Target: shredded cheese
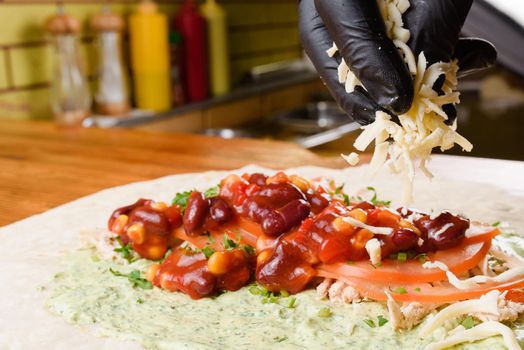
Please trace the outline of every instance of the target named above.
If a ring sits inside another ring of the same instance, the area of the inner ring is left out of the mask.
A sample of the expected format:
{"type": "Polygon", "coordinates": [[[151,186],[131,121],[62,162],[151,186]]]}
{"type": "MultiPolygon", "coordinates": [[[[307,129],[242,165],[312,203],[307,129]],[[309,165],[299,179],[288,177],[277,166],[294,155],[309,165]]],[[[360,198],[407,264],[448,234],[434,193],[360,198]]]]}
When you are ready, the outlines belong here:
{"type": "Polygon", "coordinates": [[[449,320],[465,314],[478,313],[483,313],[495,315],[499,316],[498,303],[498,298],[501,293],[497,290],[492,290],[478,299],[468,300],[449,305],[449,306],[443,309],[431,318],[421,327],[419,334],[421,338],[426,338],[435,330],[449,320]]]}
{"type": "MultiPolygon", "coordinates": [[[[415,163],[418,159],[418,168],[429,178],[434,177],[426,166],[430,159],[432,150],[437,147],[444,151],[458,144],[466,151],[471,151],[472,144],[456,132],[457,124],[448,125],[444,122],[449,119],[443,109],[443,105],[459,103],[459,92],[456,91],[458,82],[456,77],[458,69],[457,61],[447,62],[438,62],[428,66],[426,59],[423,52],[416,58],[407,44],[410,37],[409,30],[405,29],[402,17],[409,7],[409,0],[376,0],[386,27],[386,33],[398,49],[414,79],[414,99],[410,110],[406,113],[399,116],[400,125],[391,120],[390,116],[382,111],[378,111],[374,122],[364,127],[361,134],[354,143],[354,147],[362,153],[374,140],[375,150],[370,165],[370,174],[374,175],[386,164],[393,173],[399,174],[403,177],[404,187],[403,202],[408,203],[412,201],[412,191],[416,168],[415,163]],[[443,94],[439,95],[432,87],[436,81],[442,75],[446,76],[442,88],[443,94]]],[[[350,93],[354,91],[355,86],[363,86],[346,62],[342,59],[339,69],[339,82],[345,85],[346,92],[350,93]]],[[[330,57],[334,56],[338,49],[335,44],[327,52],[330,57]]],[[[357,165],[355,157],[351,157],[349,165],[357,165]]]]}
{"type": "Polygon", "coordinates": [[[477,275],[464,280],[460,280],[453,272],[449,271],[448,266],[443,263],[439,261],[435,261],[431,262],[426,262],[421,266],[426,269],[438,268],[446,272],[446,275],[450,284],[456,288],[461,290],[465,290],[475,288],[479,286],[479,284],[490,283],[494,282],[498,283],[507,282],[516,278],[524,276],[524,266],[518,266],[510,269],[500,274],[495,276],[483,275],[477,275]]]}
{"type": "Polygon", "coordinates": [[[351,165],[353,166],[358,164],[360,160],[358,154],[354,152],[350,153],[352,154],[347,155],[341,154],[342,158],[351,165]]]}
{"type": "Polygon", "coordinates": [[[389,235],[393,233],[393,229],[388,227],[382,227],[372,226],[365,224],[360,221],[348,216],[347,217],[343,217],[343,220],[355,227],[366,229],[375,234],[385,235],[389,235]]]}
{"type": "Polygon", "coordinates": [[[435,260],[435,261],[432,262],[428,261],[423,264],[422,267],[426,269],[438,268],[444,271],[449,271],[449,269],[447,265],[440,261],[435,260]]]}
{"type": "Polygon", "coordinates": [[[524,266],[520,266],[508,270],[500,274],[495,276],[479,275],[463,280],[458,279],[456,276],[449,271],[446,272],[449,282],[454,286],[459,289],[469,289],[473,288],[478,287],[479,284],[494,282],[500,283],[509,281],[514,279],[518,277],[524,277],[524,266]]]}
{"type": "Polygon", "coordinates": [[[373,238],[366,242],[365,246],[366,252],[367,250],[369,257],[370,255],[370,260],[373,265],[378,265],[381,261],[381,247],[380,243],[377,238],[373,238]]]}
{"type": "Polygon", "coordinates": [[[455,345],[467,342],[473,342],[497,335],[502,335],[505,344],[509,350],[522,350],[515,335],[511,329],[500,322],[489,321],[478,325],[470,329],[455,332],[454,334],[440,341],[428,345],[424,350],[437,350],[446,349],[455,345]]]}

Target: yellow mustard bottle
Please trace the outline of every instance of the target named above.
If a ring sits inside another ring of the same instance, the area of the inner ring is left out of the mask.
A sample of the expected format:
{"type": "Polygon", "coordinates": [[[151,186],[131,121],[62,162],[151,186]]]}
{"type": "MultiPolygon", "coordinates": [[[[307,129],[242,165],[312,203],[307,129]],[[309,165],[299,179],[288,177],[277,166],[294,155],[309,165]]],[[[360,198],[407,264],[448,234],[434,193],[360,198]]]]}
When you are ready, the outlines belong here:
{"type": "Polygon", "coordinates": [[[210,84],[212,95],[217,96],[229,92],[231,87],[228,49],[227,30],[227,18],[225,10],[214,0],[207,0],[201,7],[201,12],[207,23],[208,37],[208,48],[210,75],[210,84]]]}
{"type": "Polygon", "coordinates": [[[136,106],[141,109],[145,109],[158,112],[167,110],[171,107],[170,88],[169,59],[168,24],[167,17],[157,11],[157,5],[151,1],[143,1],[138,7],[137,12],[130,16],[129,25],[130,40],[131,62],[134,84],[134,94],[136,106]]]}

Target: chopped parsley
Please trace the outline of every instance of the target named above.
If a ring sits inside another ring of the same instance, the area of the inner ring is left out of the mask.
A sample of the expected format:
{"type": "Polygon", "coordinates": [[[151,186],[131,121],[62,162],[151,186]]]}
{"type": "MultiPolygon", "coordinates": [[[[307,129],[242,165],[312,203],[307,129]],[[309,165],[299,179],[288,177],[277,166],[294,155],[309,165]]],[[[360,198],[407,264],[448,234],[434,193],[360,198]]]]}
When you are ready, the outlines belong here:
{"type": "Polygon", "coordinates": [[[416,256],[421,264],[424,264],[427,260],[427,254],[423,253],[420,254],[416,256]]]}
{"type": "Polygon", "coordinates": [[[396,294],[406,294],[407,292],[407,290],[403,287],[398,287],[390,290],[392,291],[392,292],[396,294]]]}
{"type": "Polygon", "coordinates": [[[144,303],[143,299],[139,298],[137,298],[136,301],[137,304],[143,304],[144,303]]]}
{"type": "Polygon", "coordinates": [[[323,318],[328,318],[332,316],[333,314],[331,308],[327,307],[323,307],[317,312],[317,316],[323,318]]]}
{"type": "Polygon", "coordinates": [[[375,322],[374,320],[370,319],[364,319],[363,322],[368,326],[371,328],[381,327],[388,323],[388,320],[381,315],[377,316],[377,321],[375,322]]]}
{"type": "Polygon", "coordinates": [[[177,193],[172,201],[172,205],[176,205],[178,206],[184,211],[187,205],[188,200],[190,195],[192,191],[184,191],[186,192],[181,192],[177,193]]]}
{"type": "Polygon", "coordinates": [[[381,327],[387,323],[389,321],[381,315],[380,314],[377,318],[377,322],[379,327],[381,327]]]}
{"type": "Polygon", "coordinates": [[[370,319],[364,319],[363,322],[368,326],[371,328],[375,328],[376,326],[374,321],[370,319]]]}
{"type": "Polygon", "coordinates": [[[223,243],[225,251],[226,250],[230,250],[234,249],[238,247],[238,244],[234,241],[230,239],[227,235],[228,234],[224,234],[224,239],[223,243]]]}
{"type": "Polygon", "coordinates": [[[201,249],[201,251],[208,260],[216,251],[215,249],[207,245],[205,247],[201,249]]]}
{"type": "Polygon", "coordinates": [[[401,252],[397,253],[397,260],[401,262],[406,262],[408,257],[408,256],[406,252],[401,252]]]}
{"type": "Polygon", "coordinates": [[[467,316],[461,323],[462,326],[466,329],[470,329],[475,326],[475,321],[472,316],[467,316]]]}
{"type": "Polygon", "coordinates": [[[419,292],[422,290],[418,287],[414,289],[415,292],[419,292]]]}
{"type": "Polygon", "coordinates": [[[273,338],[274,341],[279,342],[279,343],[284,341],[288,339],[288,337],[284,335],[285,336],[277,336],[273,338]]]}
{"type": "Polygon", "coordinates": [[[500,226],[501,222],[499,221],[498,221],[494,223],[490,226],[496,227],[500,226]]]}
{"type": "Polygon", "coordinates": [[[118,277],[126,277],[132,285],[133,288],[152,289],[153,287],[152,283],[149,281],[141,277],[141,274],[139,270],[134,270],[129,273],[130,274],[125,274],[121,272],[113,270],[112,268],[109,268],[109,271],[114,275],[118,277]]]}
{"type": "Polygon", "coordinates": [[[242,247],[247,254],[250,255],[255,255],[255,248],[251,247],[253,246],[247,245],[243,245],[242,247]]]}
{"type": "Polygon", "coordinates": [[[296,297],[291,297],[290,296],[289,301],[287,305],[288,308],[295,308],[296,306],[296,297]]]}
{"type": "Polygon", "coordinates": [[[377,193],[375,188],[370,186],[368,186],[367,189],[368,190],[373,192],[373,196],[370,201],[373,205],[380,205],[389,206],[391,203],[391,201],[379,200],[377,197],[377,193]]]}
{"type": "Polygon", "coordinates": [[[344,183],[336,187],[334,193],[335,195],[340,194],[342,194],[343,189],[345,185],[344,183]]]}
{"type": "Polygon", "coordinates": [[[210,188],[204,191],[204,194],[205,198],[210,198],[217,197],[220,193],[220,186],[218,185],[215,186],[210,188]]]}
{"type": "Polygon", "coordinates": [[[254,284],[249,287],[248,291],[253,295],[268,296],[270,293],[267,289],[263,287],[256,284],[254,284]]]}
{"type": "Polygon", "coordinates": [[[344,200],[344,204],[347,206],[350,206],[351,205],[350,201],[350,197],[347,194],[343,193],[342,195],[344,200]]]}
{"type": "Polygon", "coordinates": [[[133,254],[133,250],[130,244],[129,243],[125,245],[123,243],[119,235],[118,237],[117,235],[116,239],[120,246],[114,249],[114,252],[120,253],[123,259],[127,260],[129,264],[130,263],[131,263],[138,260],[134,258],[133,254]]]}
{"type": "Polygon", "coordinates": [[[346,262],[346,264],[351,265],[355,264],[354,263],[353,261],[349,260],[346,262]]]}

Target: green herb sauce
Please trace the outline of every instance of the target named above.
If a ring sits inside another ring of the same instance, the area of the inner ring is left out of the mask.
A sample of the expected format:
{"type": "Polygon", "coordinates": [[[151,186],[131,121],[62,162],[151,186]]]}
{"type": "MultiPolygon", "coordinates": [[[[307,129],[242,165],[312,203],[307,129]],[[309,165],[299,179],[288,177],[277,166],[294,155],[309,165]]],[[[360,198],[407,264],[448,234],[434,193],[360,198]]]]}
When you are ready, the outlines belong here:
{"type": "MultiPolygon", "coordinates": [[[[386,321],[388,313],[383,303],[367,302],[352,305],[340,304],[318,299],[315,291],[309,290],[290,297],[280,296],[273,302],[263,303],[260,295],[253,294],[249,286],[238,291],[225,293],[215,298],[192,300],[184,294],[167,292],[157,288],[145,289],[131,283],[130,279],[117,276],[110,272],[110,268],[123,274],[129,274],[136,270],[145,271],[149,262],[140,260],[124,265],[100,259],[92,248],[69,253],[64,260],[64,271],[53,278],[51,294],[46,304],[50,311],[63,317],[70,322],[85,326],[95,326],[94,330],[99,335],[140,342],[146,349],[251,349],[327,349],[423,349],[429,342],[419,339],[417,329],[400,333],[394,332],[386,321]],[[366,320],[374,320],[375,328],[366,324],[366,320]]],[[[480,342],[459,346],[454,349],[505,349],[501,337],[494,337],[480,342]]],[[[515,245],[517,251],[522,245],[521,241],[509,236],[503,239],[505,245],[515,245]]],[[[524,336],[524,322],[515,325],[518,336],[524,336]]]]}

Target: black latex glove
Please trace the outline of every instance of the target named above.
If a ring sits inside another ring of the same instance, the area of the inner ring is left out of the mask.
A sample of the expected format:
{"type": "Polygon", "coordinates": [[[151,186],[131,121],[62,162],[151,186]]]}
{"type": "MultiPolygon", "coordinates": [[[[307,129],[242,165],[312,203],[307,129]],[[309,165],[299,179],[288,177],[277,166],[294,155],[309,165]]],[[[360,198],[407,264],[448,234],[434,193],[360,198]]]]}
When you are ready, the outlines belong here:
{"type": "MultiPolygon", "coordinates": [[[[300,0],[299,4],[301,40],[305,50],[336,101],[349,115],[361,124],[367,124],[373,121],[377,110],[382,110],[393,115],[405,113],[411,106],[414,94],[412,78],[396,47],[385,33],[385,26],[375,0],[300,0]],[[357,77],[367,89],[357,86],[351,94],[346,93],[344,85],[338,82],[337,69],[342,56],[357,77]],[[334,41],[339,50],[335,58],[330,58],[326,52],[332,45],[334,41]]],[[[473,0],[410,0],[410,7],[403,16],[405,28],[412,34],[408,44],[416,56],[423,50],[429,64],[441,61],[447,62],[454,58],[459,60],[459,77],[488,67],[496,61],[496,51],[492,44],[484,40],[472,38],[459,39],[459,34],[473,0]]],[[[456,115],[453,106],[449,105],[445,110],[452,121],[456,115]]],[[[441,88],[435,85],[437,91],[441,88]]]]}

